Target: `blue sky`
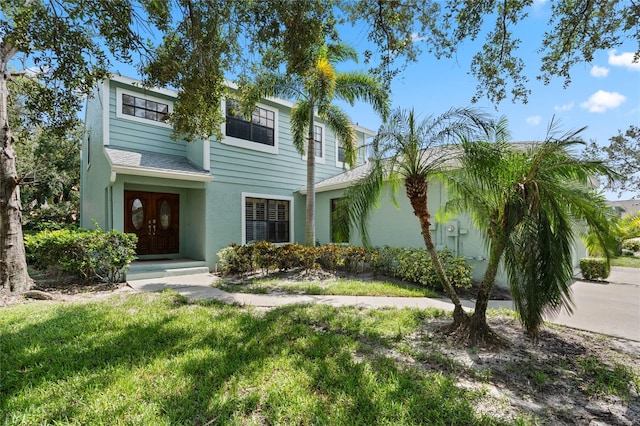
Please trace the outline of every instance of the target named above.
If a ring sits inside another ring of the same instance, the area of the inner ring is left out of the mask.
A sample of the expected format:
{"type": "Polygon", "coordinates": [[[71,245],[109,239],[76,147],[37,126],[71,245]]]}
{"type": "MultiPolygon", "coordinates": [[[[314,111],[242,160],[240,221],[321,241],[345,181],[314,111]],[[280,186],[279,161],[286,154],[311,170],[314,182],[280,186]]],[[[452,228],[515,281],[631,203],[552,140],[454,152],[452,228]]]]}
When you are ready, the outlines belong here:
{"type": "MultiPolygon", "coordinates": [[[[617,134],[618,129],[625,131],[631,124],[640,125],[640,63],[632,63],[633,54],[638,45],[631,41],[616,50],[598,53],[592,63],[577,64],[571,71],[572,82],[567,88],[563,88],[564,78],[554,78],[548,86],[535,79],[540,67],[540,55],[535,52],[539,46],[542,32],[546,29],[548,5],[542,4],[537,7],[528,20],[513,30],[523,42],[519,51],[526,63],[526,74],[529,78],[529,87],[532,91],[526,104],[510,102],[509,98],[496,107],[484,99],[472,105],[496,116],[504,115],[508,118],[513,141],[543,140],[546,134],[548,124],[553,116],[560,121],[562,130],[576,130],[585,126],[589,126],[582,134],[585,140],[595,139],[599,144],[607,143],[609,138],[617,134]]],[[[413,108],[424,116],[441,113],[452,107],[471,106],[471,99],[475,93],[477,82],[469,72],[472,55],[481,43],[463,45],[455,59],[438,60],[426,53],[422,54],[417,62],[409,64],[406,70],[401,73],[392,84],[392,102],[394,107],[413,108]]],[[[376,129],[381,121],[365,104],[348,110],[353,120],[363,126],[376,129]]],[[[367,48],[366,31],[362,28],[354,28],[345,34],[344,40],[359,50],[367,48]]]]}

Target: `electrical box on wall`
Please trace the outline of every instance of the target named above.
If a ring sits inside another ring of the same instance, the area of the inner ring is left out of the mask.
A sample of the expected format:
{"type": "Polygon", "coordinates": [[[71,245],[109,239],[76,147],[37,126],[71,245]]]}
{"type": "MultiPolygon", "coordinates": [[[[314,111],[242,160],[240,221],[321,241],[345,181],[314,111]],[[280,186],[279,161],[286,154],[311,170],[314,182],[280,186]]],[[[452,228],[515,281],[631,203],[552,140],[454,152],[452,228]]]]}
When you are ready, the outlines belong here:
{"type": "Polygon", "coordinates": [[[458,221],[450,221],[445,225],[445,229],[448,236],[458,236],[459,234],[459,226],[458,221]]]}

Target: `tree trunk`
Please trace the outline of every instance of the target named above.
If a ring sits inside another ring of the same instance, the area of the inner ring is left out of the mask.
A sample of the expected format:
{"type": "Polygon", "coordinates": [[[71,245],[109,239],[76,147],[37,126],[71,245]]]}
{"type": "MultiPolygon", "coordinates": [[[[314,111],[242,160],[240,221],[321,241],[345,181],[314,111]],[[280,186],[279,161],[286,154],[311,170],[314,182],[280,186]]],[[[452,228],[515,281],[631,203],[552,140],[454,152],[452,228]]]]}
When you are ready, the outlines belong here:
{"type": "Polygon", "coordinates": [[[307,150],[307,170],[306,193],[306,212],[305,235],[305,246],[315,246],[316,241],[315,234],[315,152],[314,129],[314,103],[312,99],[310,102],[309,117],[308,143],[307,150]]]}
{"type": "Polygon", "coordinates": [[[487,268],[483,277],[483,279],[479,288],[473,316],[475,322],[479,324],[484,323],[486,326],[486,313],[491,293],[494,286],[501,258],[505,248],[505,243],[502,241],[495,241],[490,244],[490,251],[487,268]]]}
{"type": "Polygon", "coordinates": [[[0,70],[2,74],[0,81],[0,291],[19,292],[24,292],[32,286],[32,282],[28,275],[21,220],[22,216],[15,155],[8,117],[8,89],[7,82],[11,75],[6,71],[7,59],[5,54],[0,60],[0,70]]]}
{"type": "Polygon", "coordinates": [[[428,183],[423,177],[409,177],[405,182],[406,193],[414,210],[414,214],[418,219],[420,224],[424,242],[427,250],[430,256],[435,270],[442,283],[444,289],[449,296],[454,305],[453,317],[454,321],[453,328],[457,328],[460,325],[467,323],[469,319],[462,306],[459,298],[447,276],[434,244],[430,228],[431,224],[427,201],[428,191],[428,183]]]}

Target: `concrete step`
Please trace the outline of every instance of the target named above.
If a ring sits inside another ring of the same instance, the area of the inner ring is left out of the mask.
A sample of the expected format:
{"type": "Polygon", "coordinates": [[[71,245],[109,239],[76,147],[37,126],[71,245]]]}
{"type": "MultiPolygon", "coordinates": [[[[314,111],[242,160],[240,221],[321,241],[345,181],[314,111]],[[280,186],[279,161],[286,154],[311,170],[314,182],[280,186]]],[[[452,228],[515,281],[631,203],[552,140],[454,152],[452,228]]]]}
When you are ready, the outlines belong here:
{"type": "Polygon", "coordinates": [[[209,273],[209,269],[206,265],[204,261],[197,261],[186,259],[172,259],[174,260],[152,261],[137,261],[132,263],[130,268],[126,273],[126,280],[136,280],[176,276],[191,275],[209,273]]]}

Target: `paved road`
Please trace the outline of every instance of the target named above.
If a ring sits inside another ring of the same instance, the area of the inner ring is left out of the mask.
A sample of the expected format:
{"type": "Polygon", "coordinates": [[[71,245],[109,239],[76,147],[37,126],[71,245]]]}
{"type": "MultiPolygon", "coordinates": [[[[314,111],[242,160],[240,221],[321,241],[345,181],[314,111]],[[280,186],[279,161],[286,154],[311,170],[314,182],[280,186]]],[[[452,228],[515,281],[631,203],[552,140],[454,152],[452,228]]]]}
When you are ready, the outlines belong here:
{"type": "MultiPolygon", "coordinates": [[[[629,268],[613,268],[608,283],[600,283],[577,281],[572,285],[573,298],[575,306],[572,314],[563,312],[556,316],[547,318],[548,322],[633,340],[640,341],[640,270],[629,268]]],[[[191,299],[215,299],[228,303],[234,303],[265,307],[272,307],[295,303],[321,303],[336,306],[357,306],[374,308],[385,307],[408,307],[425,308],[432,307],[452,311],[453,305],[445,300],[422,298],[348,296],[273,295],[228,293],[210,286],[216,276],[208,274],[129,281],[129,285],[137,291],[157,291],[170,288],[191,299]]],[[[491,301],[489,308],[512,308],[511,302],[499,301],[491,301]]],[[[462,302],[467,309],[472,309],[473,301],[462,302]]]]}

